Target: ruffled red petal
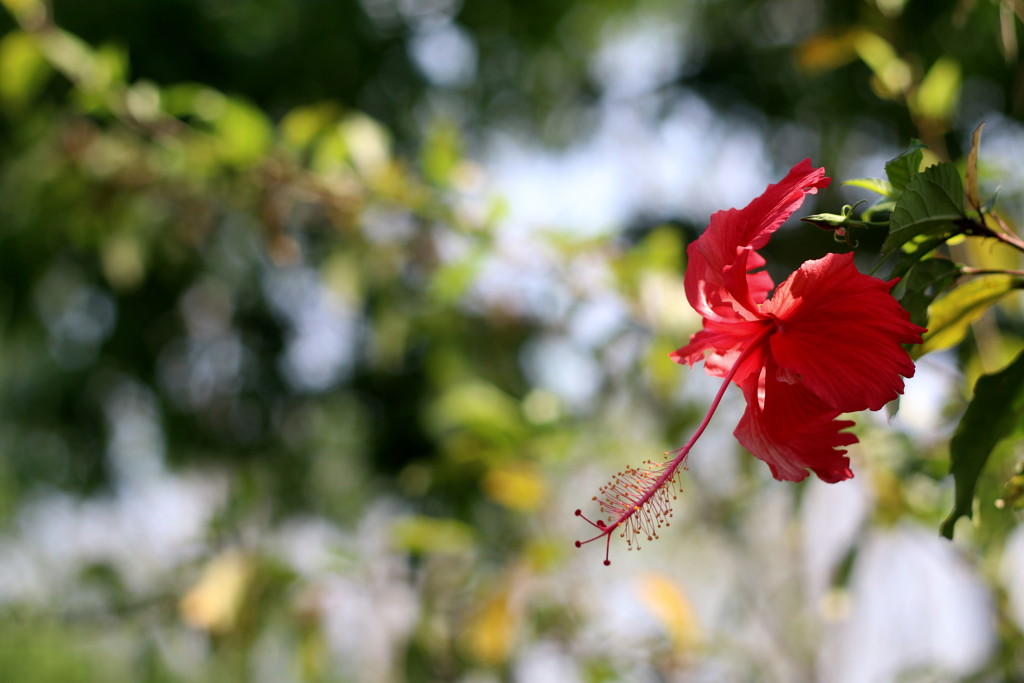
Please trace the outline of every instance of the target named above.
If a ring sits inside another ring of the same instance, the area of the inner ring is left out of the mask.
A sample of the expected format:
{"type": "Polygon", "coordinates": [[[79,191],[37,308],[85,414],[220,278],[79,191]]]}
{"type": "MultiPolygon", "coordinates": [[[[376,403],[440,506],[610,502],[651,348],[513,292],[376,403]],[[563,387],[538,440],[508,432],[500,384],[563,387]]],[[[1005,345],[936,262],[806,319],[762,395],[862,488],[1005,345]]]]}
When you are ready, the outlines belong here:
{"type": "Polygon", "coordinates": [[[854,477],[843,447],[858,442],[856,436],[843,430],[855,425],[852,421],[835,419],[839,412],[831,408],[800,384],[790,384],[777,379],[778,372],[773,361],[769,360],[759,383],[751,380],[743,387],[748,406],[734,433],[739,442],[758,458],[767,463],[773,476],[778,480],[801,481],[806,477],[808,468],[825,482],[833,483],[854,477]]]}
{"type": "Polygon", "coordinates": [[[814,169],[808,158],[793,167],[781,182],[769,186],[763,193],[744,208],[715,212],[702,236],[687,248],[688,259],[685,285],[688,299],[692,307],[704,317],[723,320],[735,317],[732,312],[749,318],[755,305],[765,300],[773,284],[766,272],[749,272],[763,266],[765,261],[753,251],[765,245],[770,237],[801,205],[805,196],[829,185],[831,181],[823,168],[814,169]]]}
{"type": "MultiPolygon", "coordinates": [[[[704,359],[706,373],[713,376],[724,377],[737,361],[740,354],[765,327],[774,323],[770,320],[744,321],[725,323],[705,319],[703,329],[692,336],[688,344],[668,355],[675,362],[692,366],[704,359]]],[[[767,345],[747,355],[734,375],[733,382],[742,385],[750,375],[758,375],[766,360],[767,345]]]]}
{"type": "Polygon", "coordinates": [[[920,343],[924,329],[910,322],[909,315],[889,293],[895,282],[886,282],[860,273],[855,268],[852,254],[830,254],[821,259],[806,262],[777,288],[771,299],[762,305],[761,311],[776,320],[778,328],[770,340],[771,356],[779,368],[779,379],[799,383],[833,409],[842,412],[879,409],[904,391],[903,377],[913,377],[914,364],[901,344],[920,343]]]}

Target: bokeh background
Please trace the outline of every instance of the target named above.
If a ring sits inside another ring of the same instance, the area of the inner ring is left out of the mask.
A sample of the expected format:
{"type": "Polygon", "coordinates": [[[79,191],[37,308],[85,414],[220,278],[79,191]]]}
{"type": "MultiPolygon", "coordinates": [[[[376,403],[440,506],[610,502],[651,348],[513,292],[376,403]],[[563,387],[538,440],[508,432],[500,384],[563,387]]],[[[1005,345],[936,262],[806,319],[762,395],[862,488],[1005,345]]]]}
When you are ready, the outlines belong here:
{"type": "MultiPolygon", "coordinates": [[[[716,391],[718,382],[666,359],[700,324],[681,291],[686,249],[714,210],[743,205],[805,156],[842,179],[875,175],[916,136],[940,159],[960,159],[983,119],[982,183],[1011,219],[1024,217],[1024,79],[1020,51],[1022,5],[1012,0],[88,0],[1,0],[0,43],[0,680],[7,682],[170,681],[352,682],[427,681],[1003,681],[1024,676],[1024,533],[1018,529],[1020,438],[1002,444],[981,482],[974,521],[961,520],[954,544],[939,538],[938,525],[953,503],[946,445],[979,373],[1001,368],[1024,344],[1022,299],[1010,297],[953,350],[923,357],[897,413],[859,415],[853,480],[836,485],[779,483],[730,436],[744,405],[732,392],[692,455],[671,529],[637,553],[613,542],[611,567],[602,566],[603,548],[572,546],[590,530],[573,516],[614,472],[682,444],[716,391]]],[[[805,259],[848,248],[810,225],[793,223],[766,250],[776,282],[805,259]]],[[[863,197],[836,183],[803,208],[832,212],[863,197]]],[[[1020,268],[1020,257],[984,245],[970,254],[974,264],[1020,268]]],[[[877,263],[877,244],[862,239],[864,269],[877,263]]]]}

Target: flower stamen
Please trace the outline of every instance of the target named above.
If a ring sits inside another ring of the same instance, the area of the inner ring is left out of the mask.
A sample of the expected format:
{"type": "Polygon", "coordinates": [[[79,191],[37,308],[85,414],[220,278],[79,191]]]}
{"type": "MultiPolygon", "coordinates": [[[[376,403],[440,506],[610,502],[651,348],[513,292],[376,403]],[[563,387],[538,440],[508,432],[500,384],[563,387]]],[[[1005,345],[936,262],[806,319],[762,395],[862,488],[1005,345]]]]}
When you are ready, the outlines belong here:
{"type": "Polygon", "coordinates": [[[626,539],[627,549],[640,549],[642,539],[650,541],[658,538],[658,530],[669,525],[673,515],[672,503],[683,490],[678,475],[690,451],[709,424],[736,372],[743,363],[774,331],[774,326],[766,326],[737,357],[724,379],[705,416],[685,445],[664,455],[675,457],[664,462],[645,461],[640,468],[628,467],[599,489],[599,494],[592,499],[598,502],[601,513],[608,515],[607,523],[603,520],[591,521],[577,509],[575,514],[600,531],[598,535],[584,541],[575,541],[576,548],[605,536],[606,548],[605,565],[610,565],[609,554],[611,534],[618,528],[620,537],[626,539]]]}

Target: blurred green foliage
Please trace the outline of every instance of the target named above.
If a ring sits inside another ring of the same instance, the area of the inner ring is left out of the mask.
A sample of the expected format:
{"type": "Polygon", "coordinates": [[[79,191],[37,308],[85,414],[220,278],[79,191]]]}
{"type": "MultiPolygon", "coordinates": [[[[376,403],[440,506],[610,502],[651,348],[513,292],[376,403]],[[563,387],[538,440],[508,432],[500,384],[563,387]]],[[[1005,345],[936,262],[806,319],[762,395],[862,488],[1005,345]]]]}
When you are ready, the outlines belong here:
{"type": "MultiPolygon", "coordinates": [[[[723,118],[754,122],[781,159],[809,153],[825,163],[857,157],[858,134],[891,146],[919,135],[938,156],[960,157],[965,127],[980,104],[1018,120],[1016,23],[994,2],[629,2],[466,1],[147,2],[4,0],[0,34],[0,508],[5,610],[0,617],[0,679],[13,681],[452,680],[478,673],[510,678],[513,654],[530,637],[574,648],[584,680],[617,680],[635,671],[615,650],[572,644],[590,635],[586,595],[569,562],[572,509],[585,504],[608,465],[671,448],[701,410],[680,394],[680,371],[663,359],[700,323],[687,314],[682,288],[685,236],[675,222],[644,225],[613,241],[548,235],[515,260],[498,231],[507,207],[484,189],[486,172],[472,160],[489,132],[510,127],[562,145],[587,131],[603,91],[593,60],[612,34],[638,19],[675,27],[687,51],[651,95],[662,108],[684,92],[701,93],[723,118]],[[473,57],[470,76],[438,81],[415,59],[416,45],[443,30],[469,43],[473,57]],[[596,300],[613,299],[624,321],[597,343],[565,342],[596,300]],[[580,403],[546,384],[537,366],[544,351],[596,386],[580,403]],[[24,549],[18,540],[44,526],[43,500],[84,525],[72,532],[24,549]],[[195,487],[198,510],[145,497],[155,481],[195,487]],[[200,532],[173,544],[151,520],[190,524],[200,532]],[[365,660],[340,661],[332,646],[354,636],[365,660]],[[338,613],[374,616],[364,629],[331,623],[338,613]],[[485,283],[504,266],[506,291],[489,291],[485,283]],[[93,517],[108,521],[97,533],[84,523],[93,517]],[[54,570],[33,581],[37,565],[54,570]]],[[[872,444],[878,521],[916,518],[936,526],[949,500],[941,444],[918,448],[896,436],[872,444]]],[[[691,599],[666,573],[639,576],[637,592],[661,630],[648,667],[662,676],[685,668],[703,640],[691,599]]],[[[695,531],[740,546],[761,496],[754,464],[742,462],[735,492],[689,492],[695,531]]],[[[1007,308],[994,329],[962,326],[971,339],[1000,345],[997,367],[1012,357],[1021,336],[1019,313],[1007,308]]],[[[980,485],[982,499],[1002,495],[1020,456],[1010,443],[980,485]]],[[[988,672],[1013,671],[1018,634],[1009,625],[988,672]]],[[[803,233],[781,242],[792,260],[820,254],[814,238],[803,233]]],[[[813,659],[799,628],[778,647],[806,668],[813,659]]],[[[996,547],[1013,529],[1005,513],[986,538],[996,547]]],[[[957,351],[970,379],[981,354],[966,344],[957,351]]],[[[757,655],[737,665],[750,676],[762,670],[757,655]]]]}

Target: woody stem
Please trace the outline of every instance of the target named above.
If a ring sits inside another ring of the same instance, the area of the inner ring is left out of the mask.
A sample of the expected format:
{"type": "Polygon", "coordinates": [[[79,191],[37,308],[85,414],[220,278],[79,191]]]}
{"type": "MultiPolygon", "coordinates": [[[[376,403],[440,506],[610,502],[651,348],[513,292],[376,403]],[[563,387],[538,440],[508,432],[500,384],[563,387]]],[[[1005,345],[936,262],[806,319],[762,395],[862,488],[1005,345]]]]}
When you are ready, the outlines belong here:
{"type": "Polygon", "coordinates": [[[962,226],[966,225],[966,229],[965,234],[994,238],[1015,249],[1024,252],[1024,240],[1014,234],[1000,217],[996,214],[988,214],[993,217],[1001,229],[1001,231],[992,229],[982,220],[972,220],[958,221],[957,224],[962,226]]]}
{"type": "Polygon", "coordinates": [[[961,273],[965,275],[999,274],[1019,276],[1024,276],[1024,270],[1002,269],[991,269],[977,268],[965,266],[961,268],[961,273]]]}

